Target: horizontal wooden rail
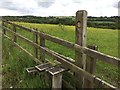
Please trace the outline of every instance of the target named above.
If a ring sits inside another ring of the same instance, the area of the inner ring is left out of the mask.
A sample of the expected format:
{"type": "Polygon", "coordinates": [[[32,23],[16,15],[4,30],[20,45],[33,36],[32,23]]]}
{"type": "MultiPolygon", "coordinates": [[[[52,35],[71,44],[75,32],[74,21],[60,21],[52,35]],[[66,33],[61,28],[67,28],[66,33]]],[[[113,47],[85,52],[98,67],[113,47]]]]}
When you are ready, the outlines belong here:
{"type": "Polygon", "coordinates": [[[63,87],[68,88],[71,90],[76,90],[76,89],[63,79],[62,82],[63,80],[63,87]]]}
{"type": "Polygon", "coordinates": [[[33,58],[34,58],[34,60],[35,62],[40,64],[41,62],[30,53],[25,49],[18,44],[14,42],[15,45],[25,52],[30,56],[33,58]]]}
{"type": "Polygon", "coordinates": [[[22,29],[30,32],[37,33],[37,31],[33,29],[27,28],[23,26],[21,26],[17,24],[4,20],[2,20],[3,22],[13,25],[22,29]]]}
{"type": "MultiPolygon", "coordinates": [[[[53,36],[40,32],[38,32],[40,35],[41,36],[48,40],[52,41],[53,42],[64,46],[68,48],[73,49],[79,52],[87,54],[87,55],[95,58],[105,62],[111,64],[118,66],[120,62],[120,59],[109,55],[104,54],[100,52],[90,49],[86,47],[83,47],[78,45],[65,40],[57,38],[58,37],[53,36]]],[[[37,32],[35,31],[31,29],[30,28],[31,32],[37,32]]],[[[27,28],[23,27],[25,28],[23,29],[29,29],[27,28]]],[[[14,24],[10,22],[9,22],[9,23],[14,24]]],[[[7,22],[8,23],[8,21],[4,21],[7,22]]],[[[27,38],[26,41],[28,41],[27,38]]],[[[15,25],[17,25],[16,23],[15,25]]],[[[19,34],[18,36],[20,36],[19,34]]]]}
{"type": "MultiPolygon", "coordinates": [[[[102,87],[105,88],[113,88],[113,90],[114,90],[118,89],[116,87],[111,85],[108,83],[104,81],[99,78],[98,78],[94,75],[92,75],[84,70],[80,68],[71,62],[68,61],[61,57],[57,55],[57,53],[51,50],[50,50],[47,48],[39,46],[39,48],[43,49],[47,55],[49,55],[54,58],[61,63],[63,64],[61,64],[63,68],[64,67],[66,69],[70,69],[72,71],[79,72],[83,74],[87,79],[94,82],[95,83],[99,83],[97,84],[102,83],[102,87]]],[[[32,55],[26,50],[15,42],[14,43],[15,45],[25,52],[32,57],[34,56],[32,55]]],[[[12,41],[7,35],[3,35],[6,37],[10,40],[12,41]]],[[[40,62],[36,57],[37,62],[36,60],[35,62],[40,63],[40,62]]]]}
{"type": "Polygon", "coordinates": [[[63,64],[61,64],[63,68],[64,67],[65,69],[69,69],[74,72],[82,73],[89,81],[97,82],[98,83],[102,83],[104,89],[105,88],[112,88],[116,90],[116,87],[115,87],[104,81],[98,78],[94,75],[91,74],[80,68],[74,64],[57,55],[56,55],[54,51],[50,50],[49,49],[44,47],[39,47],[44,50],[46,54],[54,58],[61,63],[63,64]],[[97,79],[96,80],[96,78],[97,78],[97,79]]]}
{"type": "Polygon", "coordinates": [[[74,49],[74,44],[68,41],[58,38],[54,36],[52,36],[41,32],[39,33],[40,35],[41,36],[48,40],[53,42],[64,46],[71,49],[74,49]]]}
{"type": "MultiPolygon", "coordinates": [[[[16,33],[5,27],[3,27],[5,30],[10,31],[10,32],[15,34],[18,38],[20,38],[25,41],[31,45],[33,45],[37,48],[39,48],[41,47],[37,44],[26,38],[16,33]]],[[[56,54],[63,58],[67,60],[69,60],[69,61],[74,63],[76,61],[71,58],[68,59],[68,58],[64,56],[57,53],[56,54]]]]}
{"type": "MultiPolygon", "coordinates": [[[[72,62],[74,61],[70,61],[72,60],[68,58],[53,51],[48,49],[49,48],[41,47],[41,46],[26,38],[11,30],[6,27],[3,26],[4,29],[11,32],[12,33],[17,37],[18,37],[34,46],[37,48],[38,48],[44,51],[45,53],[46,54],[54,58],[59,62],[63,64],[61,64],[63,68],[68,69],[69,69],[74,72],[78,72],[83,74],[86,78],[87,79],[90,81],[94,82],[95,83],[102,83],[102,87],[105,88],[111,88],[115,89],[117,88],[104,81],[99,78],[96,77],[96,76],[89,73],[77,66],[72,62]]],[[[74,44],[70,42],[60,39],[44,33],[38,32],[40,36],[41,37],[43,38],[59,44],[70,48],[80,52],[83,53],[84,53],[92,57],[102,60],[106,62],[115,65],[113,64],[118,65],[119,62],[120,64],[120,59],[115,57],[110,56],[99,52],[88,48],[87,47],[83,47],[76,44],[74,44]]],[[[26,52],[27,53],[32,57],[35,57],[32,55],[26,50],[15,42],[13,43],[22,50],[26,52]]],[[[10,39],[7,35],[3,35],[5,36],[10,39]]],[[[35,60],[36,60],[40,61],[36,58],[35,60]]],[[[31,32],[33,31],[34,32],[32,29],[31,32]]],[[[10,23],[12,24],[11,21],[10,23]]]]}
{"type": "Polygon", "coordinates": [[[45,38],[46,39],[59,44],[69,48],[71,49],[75,49],[75,50],[80,52],[83,53],[87,54],[87,55],[95,58],[106,62],[111,64],[119,66],[117,65],[120,63],[120,59],[109,55],[104,54],[100,52],[90,49],[89,48],[80,46],[76,44],[74,44],[65,40],[57,38],[57,37],[46,34],[41,32],[40,35],[41,36],[45,38]]]}
{"type": "MultiPolygon", "coordinates": [[[[34,61],[37,63],[41,63],[41,62],[30,53],[25,49],[18,44],[14,42],[15,45],[26,53],[33,58],[35,58],[34,61]]],[[[12,40],[6,35],[4,35],[5,37],[9,39],[9,40],[13,42],[13,40],[12,40]]]]}
{"type": "Polygon", "coordinates": [[[16,33],[5,27],[3,27],[4,29],[10,32],[15,34],[18,38],[20,38],[25,41],[31,45],[33,45],[37,47],[39,47],[39,45],[28,39],[24,37],[23,36],[16,33]]]}
{"type": "Polygon", "coordinates": [[[108,55],[102,53],[88,48],[86,47],[84,47],[84,53],[99,60],[104,61],[110,64],[118,66],[120,63],[120,59],[119,58],[108,55]]]}

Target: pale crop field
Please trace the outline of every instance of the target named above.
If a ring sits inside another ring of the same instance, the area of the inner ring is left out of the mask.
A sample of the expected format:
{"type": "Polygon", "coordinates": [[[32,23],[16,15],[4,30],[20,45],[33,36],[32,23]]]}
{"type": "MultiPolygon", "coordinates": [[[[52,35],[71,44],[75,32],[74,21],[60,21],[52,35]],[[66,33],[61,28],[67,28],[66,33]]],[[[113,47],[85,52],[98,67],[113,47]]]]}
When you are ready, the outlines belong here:
{"type": "MultiPolygon", "coordinates": [[[[12,44],[6,39],[4,39],[3,46],[4,44],[3,53],[3,67],[4,65],[3,72],[3,77],[4,75],[3,82],[3,87],[11,87],[9,86],[16,87],[39,87],[47,87],[47,86],[44,81],[45,80],[40,78],[39,75],[29,76],[27,73],[26,74],[24,69],[27,67],[33,66],[33,62],[31,58],[23,52],[18,49],[14,48],[12,48],[12,44]],[[7,53],[8,49],[11,53],[11,54],[7,53]],[[8,43],[10,44],[8,47],[8,43]],[[13,75],[14,74],[16,75],[13,75]],[[8,76],[9,75],[11,76],[8,76]]],[[[98,46],[100,52],[117,57],[118,57],[118,30],[107,29],[93,28],[87,28],[87,45],[92,44],[94,44],[98,46]]],[[[13,22],[20,25],[31,28],[37,28],[38,30],[46,33],[60,38],[75,43],[75,27],[73,26],[56,25],[46,24],[25,23],[21,22],[13,22]]],[[[118,76],[120,76],[120,75],[118,72],[118,68],[113,65],[108,64],[104,63],[99,60],[97,60],[96,67],[96,71],[95,75],[96,75],[104,80],[113,84],[116,85],[118,81],[118,76]]],[[[51,49],[55,51],[68,57],[70,57],[74,59],[75,55],[74,51],[71,50],[57,44],[46,41],[46,46],[51,49]]],[[[20,44],[30,52],[33,53],[33,49],[32,46],[28,45],[24,42],[17,39],[18,43],[20,44]]],[[[25,31],[18,29],[17,32],[18,32],[22,35],[30,39],[31,40],[33,40],[33,35],[25,31]]]]}

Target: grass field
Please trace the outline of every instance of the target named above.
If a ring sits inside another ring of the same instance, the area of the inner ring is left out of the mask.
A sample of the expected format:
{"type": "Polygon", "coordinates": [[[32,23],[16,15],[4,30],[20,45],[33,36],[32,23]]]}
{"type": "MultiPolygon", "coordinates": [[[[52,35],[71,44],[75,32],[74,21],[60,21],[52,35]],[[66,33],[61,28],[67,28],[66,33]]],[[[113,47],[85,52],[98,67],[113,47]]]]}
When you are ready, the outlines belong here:
{"type": "MultiPolygon", "coordinates": [[[[44,79],[42,76],[44,76],[44,74],[40,75],[29,75],[25,72],[25,68],[28,67],[33,66],[33,62],[31,58],[23,52],[18,49],[17,49],[6,39],[4,39],[3,42],[3,87],[13,87],[32,88],[41,87],[45,87],[49,86],[45,84],[44,79]]],[[[99,47],[99,51],[113,56],[118,57],[118,30],[107,29],[93,28],[87,28],[87,45],[92,44],[94,44],[98,46],[99,47]]],[[[15,22],[16,23],[22,25],[26,27],[32,28],[36,28],[40,31],[50,34],[69,41],[71,42],[75,42],[75,27],[73,26],[54,25],[46,24],[35,24],[31,23],[15,22]]],[[[118,68],[113,65],[111,65],[104,63],[100,61],[97,61],[96,68],[96,72],[95,74],[106,81],[111,83],[115,85],[118,83],[118,76],[120,76],[120,75],[118,72],[118,68]]],[[[75,53],[74,55],[74,51],[68,49],[62,46],[47,41],[46,44],[47,47],[55,51],[68,57],[70,57],[74,59],[75,53]]],[[[28,50],[30,52],[33,54],[33,47],[24,42],[19,39],[17,39],[18,43],[28,50]]],[[[25,31],[23,31],[19,29],[17,29],[17,32],[33,41],[33,35],[25,31]]],[[[12,34],[9,34],[9,36],[12,36],[12,34]]]]}

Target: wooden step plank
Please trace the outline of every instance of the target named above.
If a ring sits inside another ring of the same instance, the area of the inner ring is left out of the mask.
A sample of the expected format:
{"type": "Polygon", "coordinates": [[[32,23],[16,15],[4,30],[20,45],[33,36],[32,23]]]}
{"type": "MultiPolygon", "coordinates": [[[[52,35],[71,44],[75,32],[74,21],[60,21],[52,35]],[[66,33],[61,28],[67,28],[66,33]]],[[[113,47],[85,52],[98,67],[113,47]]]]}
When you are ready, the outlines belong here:
{"type": "Polygon", "coordinates": [[[52,68],[45,70],[48,71],[51,75],[55,75],[61,73],[65,71],[66,70],[60,67],[52,67],[52,68]]]}
{"type": "Polygon", "coordinates": [[[35,66],[36,69],[40,71],[45,71],[47,69],[52,67],[49,63],[45,63],[43,64],[42,64],[35,66]]]}
{"type": "Polygon", "coordinates": [[[26,68],[26,71],[29,73],[37,72],[36,68],[34,67],[29,67],[31,68],[26,68]]]}

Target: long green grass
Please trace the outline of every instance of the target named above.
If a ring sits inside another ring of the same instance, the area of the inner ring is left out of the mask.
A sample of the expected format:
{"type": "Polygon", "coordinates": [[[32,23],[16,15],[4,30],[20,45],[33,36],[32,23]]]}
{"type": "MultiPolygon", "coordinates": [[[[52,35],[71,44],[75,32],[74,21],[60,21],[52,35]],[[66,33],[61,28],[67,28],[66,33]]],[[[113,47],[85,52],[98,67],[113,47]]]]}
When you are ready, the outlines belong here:
{"type": "MultiPolygon", "coordinates": [[[[35,65],[32,61],[32,59],[26,54],[18,49],[15,48],[9,41],[5,39],[3,43],[4,48],[3,49],[3,77],[4,75],[3,82],[3,87],[12,87],[10,86],[17,87],[21,87],[25,88],[25,87],[29,88],[34,87],[47,87],[44,82],[44,79],[40,79],[41,75],[34,75],[32,76],[25,73],[25,68],[28,67],[35,65]],[[11,53],[11,54],[9,53],[10,51],[11,53]]],[[[87,45],[92,44],[94,44],[98,46],[99,47],[99,51],[103,53],[108,54],[113,56],[118,57],[118,30],[107,29],[93,28],[87,28],[87,45]]],[[[75,27],[73,26],[54,25],[46,24],[25,23],[21,22],[14,22],[16,23],[23,26],[31,28],[37,28],[38,30],[63,39],[75,43],[75,27]]],[[[95,75],[114,85],[117,85],[118,80],[118,76],[120,76],[119,72],[118,74],[118,70],[117,66],[107,64],[98,60],[96,66],[96,71],[95,75]]],[[[75,58],[75,52],[62,46],[51,42],[50,41],[46,41],[46,46],[51,49],[55,51],[68,57],[75,58]]],[[[33,50],[32,46],[27,44],[19,39],[17,39],[17,42],[26,49],[33,54],[33,50]]],[[[22,29],[17,29],[17,32],[22,35],[30,39],[31,40],[33,40],[33,34],[31,34],[26,31],[20,30],[22,29]]],[[[11,33],[11,35],[9,34],[11,37],[12,35],[11,33]]]]}

